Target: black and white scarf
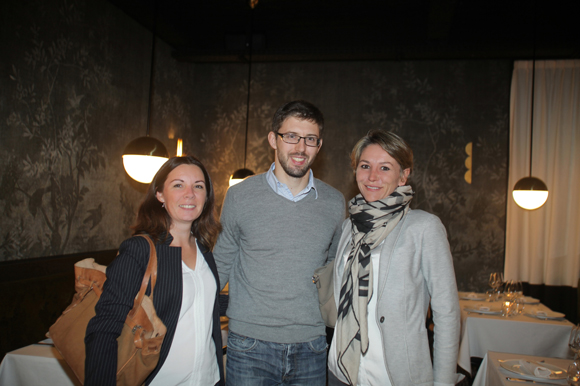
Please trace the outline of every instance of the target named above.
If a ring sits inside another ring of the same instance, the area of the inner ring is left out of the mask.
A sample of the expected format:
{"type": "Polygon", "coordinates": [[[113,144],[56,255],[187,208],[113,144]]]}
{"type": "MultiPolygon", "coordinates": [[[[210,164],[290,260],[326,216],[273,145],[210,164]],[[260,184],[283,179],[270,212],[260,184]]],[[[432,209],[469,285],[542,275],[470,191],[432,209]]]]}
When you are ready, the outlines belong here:
{"type": "Polygon", "coordinates": [[[373,294],[373,274],[371,256],[371,250],[379,246],[407,212],[414,193],[409,185],[397,187],[393,193],[384,199],[368,203],[360,193],[349,202],[349,211],[352,224],[352,233],[351,250],[345,264],[342,280],[338,308],[338,316],[336,330],[338,367],[351,385],[356,385],[357,381],[361,353],[366,354],[369,343],[368,339],[367,306],[373,294]]]}

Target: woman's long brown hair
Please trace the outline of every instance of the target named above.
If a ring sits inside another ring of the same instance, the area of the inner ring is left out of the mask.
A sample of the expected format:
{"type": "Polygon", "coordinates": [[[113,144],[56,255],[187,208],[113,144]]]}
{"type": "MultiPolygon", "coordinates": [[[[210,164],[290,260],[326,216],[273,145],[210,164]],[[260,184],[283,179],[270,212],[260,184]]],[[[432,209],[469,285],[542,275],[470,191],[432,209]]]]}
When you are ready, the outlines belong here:
{"type": "Polygon", "coordinates": [[[171,157],[159,170],[156,174],[148,189],[146,196],[140,206],[138,212],[136,223],[132,228],[135,234],[147,233],[156,244],[164,234],[166,238],[171,225],[171,218],[156,196],[157,192],[163,192],[164,184],[169,173],[180,165],[194,165],[199,167],[202,171],[204,176],[206,188],[206,201],[201,214],[192,224],[191,230],[194,236],[205,246],[211,250],[215,244],[221,228],[215,212],[215,199],[213,185],[209,174],[204,166],[195,156],[171,157]]]}

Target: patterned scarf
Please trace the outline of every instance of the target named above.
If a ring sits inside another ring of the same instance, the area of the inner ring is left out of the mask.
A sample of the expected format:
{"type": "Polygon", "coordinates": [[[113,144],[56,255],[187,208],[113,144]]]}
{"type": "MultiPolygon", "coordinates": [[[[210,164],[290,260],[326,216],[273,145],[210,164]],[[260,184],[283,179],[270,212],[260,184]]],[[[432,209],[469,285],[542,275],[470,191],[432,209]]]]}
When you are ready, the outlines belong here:
{"type": "Polygon", "coordinates": [[[373,293],[373,274],[371,258],[371,250],[378,247],[408,211],[410,202],[414,194],[410,186],[406,185],[397,187],[391,195],[381,200],[367,203],[360,193],[349,202],[349,211],[352,224],[352,233],[351,250],[345,264],[341,287],[338,309],[338,316],[335,334],[337,341],[338,367],[351,385],[356,385],[357,381],[361,353],[366,354],[369,344],[368,338],[367,307],[373,293]]]}

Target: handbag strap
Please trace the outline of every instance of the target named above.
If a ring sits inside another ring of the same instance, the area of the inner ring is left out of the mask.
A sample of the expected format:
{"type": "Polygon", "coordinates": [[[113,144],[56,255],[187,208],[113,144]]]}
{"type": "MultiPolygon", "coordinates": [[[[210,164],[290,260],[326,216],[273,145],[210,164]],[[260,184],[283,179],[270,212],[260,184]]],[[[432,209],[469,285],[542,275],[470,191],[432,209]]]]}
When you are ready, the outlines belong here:
{"type": "Polygon", "coordinates": [[[144,276],[142,281],[140,290],[137,296],[134,301],[134,306],[130,313],[134,313],[141,304],[143,300],[149,281],[151,281],[151,292],[150,297],[152,301],[153,297],[154,288],[156,283],[157,275],[157,256],[155,247],[152,241],[149,236],[144,234],[138,235],[139,236],[144,237],[148,242],[150,249],[150,253],[148,265],[144,276]]]}

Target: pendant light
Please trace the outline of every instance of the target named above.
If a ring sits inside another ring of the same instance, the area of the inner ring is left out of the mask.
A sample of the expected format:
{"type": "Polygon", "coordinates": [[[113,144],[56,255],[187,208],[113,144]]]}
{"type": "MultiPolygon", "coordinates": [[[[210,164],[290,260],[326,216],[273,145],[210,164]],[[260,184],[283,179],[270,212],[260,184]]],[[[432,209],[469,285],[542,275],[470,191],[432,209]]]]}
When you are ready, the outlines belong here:
{"type": "Polygon", "coordinates": [[[245,133],[244,158],[244,167],[235,171],[230,177],[229,182],[230,187],[240,182],[250,176],[256,174],[251,170],[246,168],[248,135],[249,121],[250,98],[251,86],[251,76],[253,32],[253,11],[259,0],[250,0],[249,4],[251,9],[250,12],[250,29],[249,36],[246,43],[249,51],[248,70],[247,95],[247,105],[246,112],[245,133]]]}
{"type": "Polygon", "coordinates": [[[166,148],[161,141],[149,136],[151,123],[154,88],[154,75],[157,21],[158,5],[156,0],[154,8],[154,20],[152,36],[151,62],[150,71],[149,98],[148,104],[147,127],[146,136],[137,138],[129,143],[125,148],[122,156],[124,168],[130,177],[141,183],[150,183],[161,166],[167,161],[169,156],[166,148]]]}
{"type": "Polygon", "coordinates": [[[536,16],[534,6],[534,37],[533,60],[532,79],[531,102],[530,127],[530,152],[529,173],[529,177],[525,177],[519,180],[515,185],[512,192],[513,198],[517,205],[528,210],[534,210],[540,208],[547,200],[549,192],[545,183],[541,180],[532,176],[532,157],[533,131],[534,99],[535,77],[536,38],[535,36],[536,16]]]}

